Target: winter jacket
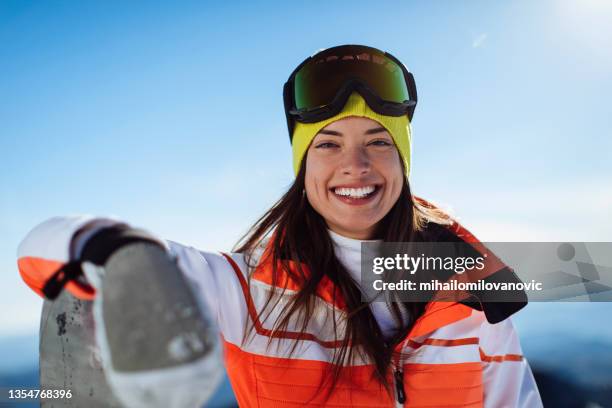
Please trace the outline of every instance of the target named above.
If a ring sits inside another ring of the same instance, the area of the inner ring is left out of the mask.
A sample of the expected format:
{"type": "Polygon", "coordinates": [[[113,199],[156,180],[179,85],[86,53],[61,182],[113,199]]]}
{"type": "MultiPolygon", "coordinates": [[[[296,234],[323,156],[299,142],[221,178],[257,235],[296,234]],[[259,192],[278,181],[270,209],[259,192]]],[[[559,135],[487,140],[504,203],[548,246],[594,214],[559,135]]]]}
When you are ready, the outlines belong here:
{"type": "MultiPolygon", "coordinates": [[[[216,383],[207,383],[206,378],[217,378],[224,364],[240,407],[290,407],[308,405],[375,407],[403,406],[410,407],[541,407],[542,403],[530,368],[522,353],[519,340],[509,317],[496,324],[488,323],[484,312],[460,303],[430,302],[407,336],[396,347],[397,355],[388,374],[389,381],[394,387],[393,396],[386,392],[377,381],[372,380],[373,366],[367,361],[355,361],[346,368],[328,399],[319,387],[332,359],[333,351],[340,345],[334,340],[333,325],[330,319],[332,308],[340,328],[346,309],[341,300],[334,303],[333,284],[324,278],[316,295],[316,307],[303,336],[297,335],[299,322],[292,321],[284,331],[272,331],[278,309],[265,319],[258,316],[272,286],[272,266],[265,258],[250,270],[243,254],[208,252],[161,239],[169,253],[177,259],[180,269],[201,303],[202,313],[215,321],[224,355],[213,354],[183,367],[161,370],[157,373],[120,373],[114,370],[108,358],[104,359],[105,374],[115,393],[123,403],[136,406],[195,406],[206,401],[216,383]],[[245,330],[252,323],[255,333],[248,341],[244,341],[245,330]],[[301,342],[289,357],[289,352],[299,336],[301,342]]],[[[54,273],[63,265],[76,259],[87,238],[102,228],[118,223],[118,220],[85,216],[54,217],[34,228],[18,247],[18,266],[24,281],[39,293],[40,281],[54,273]],[[89,233],[80,235],[80,243],[72,239],[85,225],[89,233]]],[[[80,298],[93,299],[95,292],[85,283],[73,282],[67,289],[80,298]]],[[[476,239],[455,221],[449,230],[466,241],[476,239]]],[[[283,296],[291,296],[300,286],[281,275],[276,284],[288,283],[283,296]]]]}

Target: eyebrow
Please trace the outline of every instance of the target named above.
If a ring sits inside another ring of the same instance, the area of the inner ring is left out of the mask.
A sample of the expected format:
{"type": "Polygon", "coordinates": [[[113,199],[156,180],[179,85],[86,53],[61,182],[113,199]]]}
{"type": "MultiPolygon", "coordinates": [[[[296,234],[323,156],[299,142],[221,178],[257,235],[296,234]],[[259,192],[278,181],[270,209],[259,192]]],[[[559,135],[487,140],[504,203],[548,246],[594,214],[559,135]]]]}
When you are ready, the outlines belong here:
{"type": "MultiPolygon", "coordinates": [[[[368,135],[385,132],[388,131],[383,127],[378,127],[370,129],[368,129],[364,134],[368,135]]],[[[336,136],[343,136],[343,134],[342,133],[337,131],[331,130],[322,129],[317,133],[322,134],[336,136]]]]}

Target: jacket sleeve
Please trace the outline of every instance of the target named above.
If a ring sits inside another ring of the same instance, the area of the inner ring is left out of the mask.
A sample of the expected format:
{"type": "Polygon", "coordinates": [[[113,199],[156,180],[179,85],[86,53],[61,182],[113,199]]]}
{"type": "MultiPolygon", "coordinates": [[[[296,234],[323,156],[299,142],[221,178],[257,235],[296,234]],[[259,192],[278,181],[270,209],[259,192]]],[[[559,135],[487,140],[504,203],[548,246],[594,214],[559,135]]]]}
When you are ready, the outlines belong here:
{"type": "MultiPolygon", "coordinates": [[[[106,377],[114,393],[126,407],[199,407],[208,399],[216,388],[223,374],[221,351],[221,342],[218,336],[213,352],[195,361],[174,367],[140,372],[120,372],[114,369],[107,340],[103,331],[104,322],[98,293],[94,297],[94,319],[96,326],[96,341],[99,348],[106,377]]],[[[202,252],[193,248],[160,239],[169,254],[176,259],[178,266],[195,297],[203,314],[215,323],[215,330],[225,338],[240,340],[242,330],[241,317],[246,314],[241,311],[241,306],[244,302],[240,286],[233,270],[222,254],[202,252]]],[[[24,281],[40,295],[41,282],[66,263],[77,259],[87,239],[99,229],[121,223],[118,219],[86,216],[53,217],[35,227],[20,244],[18,250],[18,267],[24,281]],[[73,239],[78,231],[78,240],[73,239]]],[[[234,260],[243,263],[241,254],[231,254],[234,260]]]]}
{"type": "Polygon", "coordinates": [[[484,406],[487,408],[502,407],[538,408],[543,406],[539,392],[529,365],[522,352],[518,336],[513,326],[511,319],[508,318],[498,324],[491,324],[485,321],[481,327],[480,348],[481,359],[483,363],[484,406]]]}

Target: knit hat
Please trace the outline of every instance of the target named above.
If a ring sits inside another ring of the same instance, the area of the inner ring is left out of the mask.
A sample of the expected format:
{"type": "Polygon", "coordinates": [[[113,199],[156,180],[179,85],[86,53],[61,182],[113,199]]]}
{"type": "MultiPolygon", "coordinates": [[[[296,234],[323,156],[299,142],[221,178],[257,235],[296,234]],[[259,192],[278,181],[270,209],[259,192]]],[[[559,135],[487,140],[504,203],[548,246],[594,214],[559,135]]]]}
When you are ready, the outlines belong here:
{"type": "Polygon", "coordinates": [[[302,123],[296,121],[292,139],[293,161],[294,172],[297,176],[301,165],[301,162],[312,141],[319,131],[329,124],[346,117],[353,116],[365,117],[373,120],[379,123],[389,132],[402,159],[404,164],[406,177],[408,178],[410,173],[411,139],[411,134],[410,123],[406,114],[398,117],[381,115],[373,111],[367,104],[361,95],[354,91],[349,97],[342,111],[331,118],[315,123],[302,123]]]}

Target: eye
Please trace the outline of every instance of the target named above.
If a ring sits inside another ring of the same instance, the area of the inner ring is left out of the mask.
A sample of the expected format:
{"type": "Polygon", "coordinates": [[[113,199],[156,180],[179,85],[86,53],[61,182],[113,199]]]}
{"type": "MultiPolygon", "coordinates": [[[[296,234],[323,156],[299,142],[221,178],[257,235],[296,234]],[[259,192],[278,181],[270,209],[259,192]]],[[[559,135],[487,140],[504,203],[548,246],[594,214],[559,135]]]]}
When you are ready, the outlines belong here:
{"type": "Polygon", "coordinates": [[[380,140],[375,140],[368,143],[368,145],[381,146],[391,146],[392,144],[392,143],[386,140],[378,139],[380,140]]]}
{"type": "Polygon", "coordinates": [[[338,147],[338,145],[334,143],[330,142],[323,142],[315,146],[316,149],[320,148],[327,149],[331,148],[338,147]]]}

